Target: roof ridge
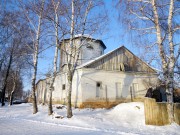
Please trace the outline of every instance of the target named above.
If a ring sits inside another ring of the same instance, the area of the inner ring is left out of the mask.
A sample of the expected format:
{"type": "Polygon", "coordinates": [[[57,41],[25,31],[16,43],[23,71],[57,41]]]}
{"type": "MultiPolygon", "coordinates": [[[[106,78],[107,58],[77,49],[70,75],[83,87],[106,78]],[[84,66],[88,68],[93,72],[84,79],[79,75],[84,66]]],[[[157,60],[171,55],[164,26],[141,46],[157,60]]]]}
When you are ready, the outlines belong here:
{"type": "Polygon", "coordinates": [[[85,63],[84,63],[77,67],[77,68],[81,68],[85,66],[89,65],[98,60],[106,56],[119,49],[122,47],[124,47],[124,45],[121,46],[107,53],[93,59],[85,63]]]}
{"type": "Polygon", "coordinates": [[[128,49],[123,45],[121,45],[121,46],[111,51],[96,58],[87,62],[82,64],[83,65],[78,66],[77,69],[87,66],[103,58],[117,50],[121,48],[124,48],[137,58],[149,67],[156,72],[158,71],[143,60],[141,59],[137,56],[131,51],[128,49]]]}

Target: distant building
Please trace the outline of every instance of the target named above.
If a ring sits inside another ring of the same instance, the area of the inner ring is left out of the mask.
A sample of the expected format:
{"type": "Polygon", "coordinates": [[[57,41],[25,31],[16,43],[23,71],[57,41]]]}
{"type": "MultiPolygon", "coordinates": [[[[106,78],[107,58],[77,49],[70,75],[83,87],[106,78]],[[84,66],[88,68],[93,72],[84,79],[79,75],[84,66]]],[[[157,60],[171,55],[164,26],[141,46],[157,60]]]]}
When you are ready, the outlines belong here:
{"type": "MultiPolygon", "coordinates": [[[[156,85],[158,78],[157,72],[147,64],[140,59],[131,52],[126,47],[122,46],[106,54],[103,53],[106,48],[103,41],[87,37],[83,37],[83,42],[84,42],[80,55],[77,68],[74,75],[73,79],[72,90],[72,104],[76,107],[106,107],[112,104],[117,104],[120,102],[125,102],[131,99],[136,99],[144,97],[150,85],[156,85]]],[[[61,44],[60,48],[61,52],[60,61],[60,71],[56,77],[54,85],[53,98],[53,103],[59,103],[66,104],[67,94],[66,87],[67,83],[65,65],[66,67],[65,53],[63,53],[64,45],[69,45],[69,39],[65,39],[61,44]]],[[[37,84],[37,96],[39,103],[43,103],[47,102],[49,94],[48,93],[48,83],[50,79],[39,80],[37,84]]],[[[82,37],[75,37],[73,42],[78,45],[82,39],[82,37]]]]}

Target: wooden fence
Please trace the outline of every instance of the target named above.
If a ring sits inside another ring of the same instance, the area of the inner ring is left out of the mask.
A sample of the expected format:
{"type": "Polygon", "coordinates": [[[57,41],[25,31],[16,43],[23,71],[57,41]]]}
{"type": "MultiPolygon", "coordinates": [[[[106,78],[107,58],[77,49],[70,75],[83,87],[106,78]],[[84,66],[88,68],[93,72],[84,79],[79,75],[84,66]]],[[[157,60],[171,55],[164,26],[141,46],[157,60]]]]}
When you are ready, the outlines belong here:
{"type": "MultiPolygon", "coordinates": [[[[156,99],[149,98],[145,98],[144,102],[145,118],[145,123],[148,125],[160,125],[158,126],[166,125],[170,124],[168,117],[167,108],[167,103],[162,103],[158,102],[158,103],[154,100],[156,99]]],[[[174,114],[175,122],[180,125],[180,104],[178,103],[174,103],[174,114]]]]}

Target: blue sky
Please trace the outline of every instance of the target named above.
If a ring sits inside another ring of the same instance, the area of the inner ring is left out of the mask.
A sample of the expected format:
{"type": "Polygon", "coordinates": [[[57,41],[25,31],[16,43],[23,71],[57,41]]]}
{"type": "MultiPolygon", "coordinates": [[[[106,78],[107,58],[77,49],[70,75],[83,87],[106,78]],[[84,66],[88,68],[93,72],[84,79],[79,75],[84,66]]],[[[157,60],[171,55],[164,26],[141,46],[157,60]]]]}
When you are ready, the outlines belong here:
{"type": "MultiPolygon", "coordinates": [[[[115,4],[110,0],[105,0],[105,5],[108,12],[109,20],[108,26],[108,31],[107,31],[103,34],[97,37],[93,37],[96,38],[101,39],[107,47],[106,51],[105,49],[105,53],[106,53],[117,48],[122,45],[126,46],[127,48],[133,52],[133,53],[138,54],[139,51],[138,48],[133,47],[133,46],[129,37],[130,37],[128,32],[124,28],[122,23],[118,21],[118,11],[120,10],[114,9],[116,8],[112,5],[115,4]]],[[[45,78],[44,74],[48,72],[48,70],[52,69],[54,53],[54,48],[49,48],[49,49],[40,54],[39,59],[37,76],[37,80],[44,78],[45,78]]],[[[30,86],[31,78],[26,78],[24,82],[24,90],[32,89],[31,88],[30,86]]]]}
{"type": "MultiPolygon", "coordinates": [[[[124,24],[118,20],[118,16],[122,9],[117,10],[114,5],[116,4],[117,0],[104,0],[106,9],[107,9],[109,20],[109,22],[107,26],[108,27],[108,31],[105,31],[103,34],[95,36],[93,35],[92,34],[93,38],[97,38],[103,41],[107,48],[105,51],[105,53],[106,53],[115,49],[123,45],[126,47],[136,55],[139,56],[138,54],[142,54],[142,48],[138,48],[133,41],[135,39],[128,30],[126,26],[128,25],[124,24]]],[[[37,77],[37,81],[40,79],[45,78],[45,74],[49,71],[47,70],[51,70],[53,65],[54,49],[56,48],[52,47],[40,54],[39,58],[38,67],[37,77]]],[[[26,90],[31,89],[30,84],[31,86],[31,77],[29,76],[25,78],[24,79],[24,90],[26,90]]],[[[7,1],[5,0],[0,0],[0,4],[1,6],[4,5],[5,7],[7,1]]],[[[11,10],[15,10],[16,8],[15,4],[13,4],[8,7],[11,10]]],[[[179,42],[179,36],[176,36],[174,40],[174,41],[179,42]]],[[[149,39],[156,38],[154,34],[154,36],[150,35],[149,37],[146,35],[149,39]]],[[[158,65],[157,63],[153,65],[160,69],[160,64],[158,65]]],[[[100,10],[99,8],[96,10],[100,10]]],[[[175,19],[179,19],[178,17],[175,19]]],[[[159,50],[155,50],[153,51],[157,51],[159,50]]],[[[148,55],[145,56],[149,57],[148,55]]]]}

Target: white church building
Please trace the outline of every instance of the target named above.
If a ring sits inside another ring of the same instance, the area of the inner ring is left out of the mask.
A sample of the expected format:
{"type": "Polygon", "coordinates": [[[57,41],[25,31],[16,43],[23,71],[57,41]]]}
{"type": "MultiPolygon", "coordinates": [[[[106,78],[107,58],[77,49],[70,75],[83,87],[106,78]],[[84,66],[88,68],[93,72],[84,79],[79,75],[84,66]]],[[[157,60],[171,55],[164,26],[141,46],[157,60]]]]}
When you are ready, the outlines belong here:
{"type": "MultiPolygon", "coordinates": [[[[76,37],[73,39],[75,43],[79,43],[81,39],[85,40],[85,44],[81,48],[78,64],[75,73],[73,77],[72,90],[72,104],[73,106],[82,108],[87,107],[97,108],[98,107],[108,107],[117,104],[121,102],[126,102],[144,97],[149,87],[156,84],[158,80],[158,75],[156,71],[151,67],[136,56],[129,50],[126,47],[122,46],[106,54],[103,53],[106,47],[102,40],[95,39],[87,37],[76,37]]],[[[66,104],[67,94],[66,86],[67,84],[65,65],[66,64],[65,55],[63,52],[62,45],[60,45],[60,70],[57,75],[55,79],[53,95],[52,99],[53,103],[57,103],[66,104]]],[[[49,94],[49,82],[50,78],[45,78],[47,79],[42,79],[37,82],[36,90],[37,94],[37,99],[39,103],[47,103],[48,98],[49,94]]],[[[69,39],[65,39],[63,42],[67,44],[69,43],[69,39]]]]}

